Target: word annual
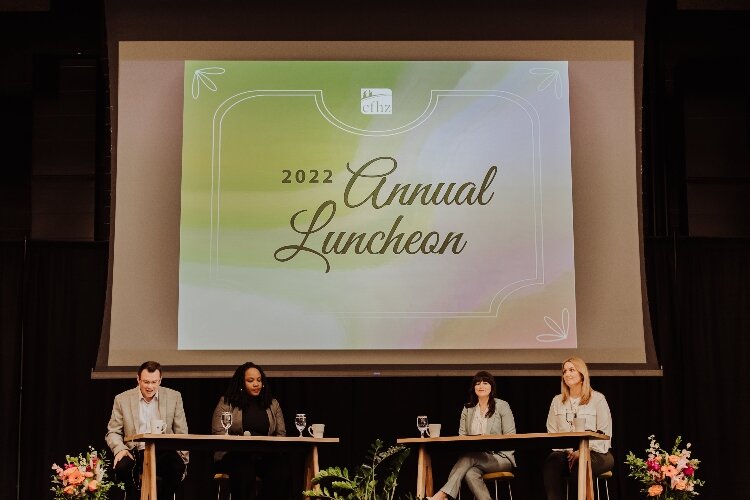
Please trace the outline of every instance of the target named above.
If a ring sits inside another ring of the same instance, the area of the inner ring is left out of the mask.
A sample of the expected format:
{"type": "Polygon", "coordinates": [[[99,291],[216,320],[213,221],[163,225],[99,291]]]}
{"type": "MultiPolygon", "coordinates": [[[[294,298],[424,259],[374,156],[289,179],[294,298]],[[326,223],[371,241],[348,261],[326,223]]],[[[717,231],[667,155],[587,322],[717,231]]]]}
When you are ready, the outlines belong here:
{"type": "MultiPolygon", "coordinates": [[[[277,261],[287,262],[304,252],[315,255],[323,259],[326,274],[331,270],[328,254],[384,254],[388,252],[395,254],[443,254],[447,252],[459,255],[465,248],[467,243],[463,232],[450,231],[446,235],[433,231],[414,231],[408,234],[398,229],[406,216],[398,215],[389,228],[369,233],[365,232],[325,231],[335,218],[337,206],[334,200],[326,200],[317,208],[309,222],[303,221],[306,208],[297,212],[290,219],[291,229],[302,237],[299,243],[282,246],[275,251],[274,256],[277,261]],[[314,236],[320,236],[318,245],[314,245],[314,236]]],[[[397,159],[390,157],[376,157],[355,170],[347,164],[347,170],[352,174],[343,192],[343,203],[349,208],[380,210],[388,206],[437,205],[487,205],[495,195],[490,189],[499,169],[494,165],[489,168],[479,186],[473,182],[455,183],[406,184],[396,183],[387,189],[388,176],[394,173],[398,167],[397,159]]]]}

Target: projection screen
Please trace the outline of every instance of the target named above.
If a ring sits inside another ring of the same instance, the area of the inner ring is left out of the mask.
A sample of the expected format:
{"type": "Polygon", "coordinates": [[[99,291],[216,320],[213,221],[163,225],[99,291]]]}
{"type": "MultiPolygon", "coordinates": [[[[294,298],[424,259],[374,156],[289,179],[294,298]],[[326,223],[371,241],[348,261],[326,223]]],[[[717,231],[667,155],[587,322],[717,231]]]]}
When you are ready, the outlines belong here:
{"type": "Polygon", "coordinates": [[[438,374],[471,372],[478,366],[529,373],[552,367],[572,352],[595,364],[624,368],[655,368],[642,281],[632,42],[121,42],[118,87],[117,169],[110,298],[98,370],[113,371],[153,358],[182,370],[219,373],[250,358],[277,374],[438,374]]]}

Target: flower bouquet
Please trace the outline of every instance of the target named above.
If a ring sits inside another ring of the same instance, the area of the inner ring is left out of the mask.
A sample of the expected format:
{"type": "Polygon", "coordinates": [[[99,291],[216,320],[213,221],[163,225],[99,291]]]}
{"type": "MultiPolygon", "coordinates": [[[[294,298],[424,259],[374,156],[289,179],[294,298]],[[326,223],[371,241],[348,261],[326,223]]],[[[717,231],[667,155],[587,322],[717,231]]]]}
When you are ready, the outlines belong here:
{"type": "Polygon", "coordinates": [[[644,485],[643,492],[647,493],[648,497],[660,500],[687,500],[699,494],[694,488],[704,485],[704,481],[696,478],[695,473],[701,461],[691,458],[690,443],[680,450],[682,439],[678,436],[670,452],[663,450],[653,435],[649,436],[650,446],[646,451],[647,459],[638,458],[633,452],[629,452],[625,462],[630,468],[629,476],[635,478],[644,485]]]}
{"type": "Polygon", "coordinates": [[[51,479],[52,485],[51,490],[54,494],[54,500],[85,499],[107,500],[108,492],[113,487],[124,489],[123,483],[117,483],[107,480],[107,462],[102,451],[101,455],[90,446],[88,451],[85,455],[81,454],[77,456],[66,456],[66,462],[62,467],[56,464],[51,467],[54,472],[51,479]]]}

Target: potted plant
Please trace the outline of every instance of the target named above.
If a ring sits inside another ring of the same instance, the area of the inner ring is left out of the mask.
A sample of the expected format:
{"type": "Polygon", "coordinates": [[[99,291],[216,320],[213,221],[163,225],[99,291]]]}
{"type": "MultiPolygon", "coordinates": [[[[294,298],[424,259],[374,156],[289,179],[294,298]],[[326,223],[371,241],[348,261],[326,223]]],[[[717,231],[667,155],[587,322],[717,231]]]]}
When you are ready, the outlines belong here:
{"type": "MultiPolygon", "coordinates": [[[[371,446],[366,456],[365,462],[357,468],[352,476],[346,468],[332,467],[322,470],[314,477],[312,481],[316,488],[303,492],[304,496],[312,498],[352,500],[394,500],[398,476],[405,460],[409,454],[410,450],[402,445],[395,445],[385,449],[382,441],[378,439],[371,446]]],[[[413,495],[409,494],[404,498],[413,499],[413,495]]]]}

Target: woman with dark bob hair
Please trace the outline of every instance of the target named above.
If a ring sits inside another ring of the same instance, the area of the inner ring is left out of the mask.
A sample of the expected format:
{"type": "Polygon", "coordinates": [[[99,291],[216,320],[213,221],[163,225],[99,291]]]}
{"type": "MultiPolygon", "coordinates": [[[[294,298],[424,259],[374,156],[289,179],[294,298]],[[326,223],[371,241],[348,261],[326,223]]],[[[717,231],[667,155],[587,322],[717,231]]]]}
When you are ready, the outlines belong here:
{"type": "MultiPolygon", "coordinates": [[[[263,368],[248,361],[237,368],[223,396],[219,401],[213,413],[212,424],[212,434],[225,434],[221,419],[222,413],[229,412],[232,416],[232,423],[228,430],[230,435],[252,435],[285,436],[286,432],[283,414],[278,401],[272,397],[263,368]]],[[[290,483],[283,475],[287,467],[279,455],[264,453],[232,452],[216,452],[215,457],[217,470],[228,473],[232,498],[237,500],[256,499],[256,477],[262,478],[262,489],[257,497],[272,499],[287,497],[286,487],[290,483]]]]}
{"type": "MultiPolygon", "coordinates": [[[[496,383],[494,378],[489,372],[480,371],[473,377],[469,391],[468,401],[464,406],[460,418],[459,435],[506,434],[515,434],[516,430],[513,415],[509,405],[506,401],[496,398],[496,383]]],[[[460,489],[461,481],[465,481],[477,500],[491,500],[490,494],[482,477],[483,473],[510,471],[516,466],[513,451],[494,451],[490,452],[473,452],[462,455],[454,466],[445,485],[431,499],[442,500],[449,498],[456,498],[460,489]]]]}

